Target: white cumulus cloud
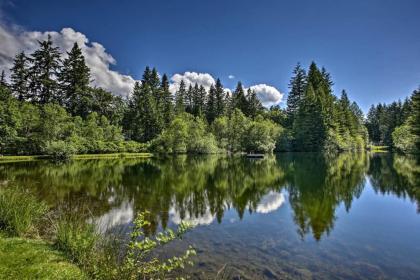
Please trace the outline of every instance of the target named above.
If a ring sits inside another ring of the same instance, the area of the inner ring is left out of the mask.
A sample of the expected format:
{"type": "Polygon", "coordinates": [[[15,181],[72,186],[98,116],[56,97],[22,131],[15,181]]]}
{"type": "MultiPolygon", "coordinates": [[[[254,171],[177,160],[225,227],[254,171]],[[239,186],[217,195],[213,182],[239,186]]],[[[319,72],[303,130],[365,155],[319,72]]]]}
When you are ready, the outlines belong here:
{"type": "Polygon", "coordinates": [[[170,89],[172,93],[176,92],[179,88],[181,81],[183,80],[186,85],[187,89],[191,83],[193,86],[196,82],[199,86],[201,85],[208,91],[211,85],[216,83],[214,82],[216,82],[214,78],[210,74],[206,73],[188,72],[186,72],[182,74],[174,74],[171,78],[171,82],[170,89]]]}
{"type": "Polygon", "coordinates": [[[230,79],[234,79],[236,77],[233,75],[229,75],[228,78],[230,79]]]}
{"type": "Polygon", "coordinates": [[[262,103],[264,106],[268,107],[274,105],[275,105],[281,102],[284,95],[284,94],[274,87],[266,84],[260,84],[256,85],[250,86],[251,90],[255,91],[259,99],[262,103]]]}
{"type": "Polygon", "coordinates": [[[54,44],[64,53],[70,50],[75,42],[77,42],[85,57],[86,63],[90,68],[93,81],[93,85],[102,87],[116,94],[125,96],[129,94],[134,86],[135,80],[130,76],[121,74],[115,71],[110,69],[111,65],[117,64],[115,60],[106,50],[102,45],[96,42],[90,42],[85,35],[70,28],[63,28],[60,32],[52,31],[45,32],[31,31],[25,31],[15,27],[10,27],[0,24],[0,68],[7,73],[12,66],[14,56],[19,52],[24,51],[28,55],[38,48],[38,41],[46,40],[48,35],[50,35],[54,44]]]}

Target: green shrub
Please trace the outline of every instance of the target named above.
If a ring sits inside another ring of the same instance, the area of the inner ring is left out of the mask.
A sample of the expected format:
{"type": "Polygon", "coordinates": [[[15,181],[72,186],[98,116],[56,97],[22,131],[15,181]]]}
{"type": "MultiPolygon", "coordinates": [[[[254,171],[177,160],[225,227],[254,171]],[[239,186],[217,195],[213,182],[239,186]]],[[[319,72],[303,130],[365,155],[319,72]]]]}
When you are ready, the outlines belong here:
{"type": "Polygon", "coordinates": [[[405,124],[396,128],[392,134],[393,143],[395,148],[405,153],[418,153],[418,151],[415,145],[416,141],[416,135],[413,134],[409,125],[405,124]]]}
{"type": "Polygon", "coordinates": [[[38,201],[32,193],[16,187],[6,187],[0,191],[0,227],[10,234],[20,236],[24,236],[30,234],[35,234],[38,230],[37,226],[42,218],[47,212],[48,208],[46,204],[38,201]]]}
{"type": "Polygon", "coordinates": [[[88,223],[81,218],[74,216],[63,216],[57,221],[55,226],[56,230],[56,238],[55,245],[57,249],[65,253],[70,260],[83,267],[88,267],[92,261],[92,257],[95,247],[95,245],[98,240],[99,236],[96,232],[93,224],[88,223]]]}
{"type": "Polygon", "coordinates": [[[76,150],[71,143],[70,143],[60,140],[56,141],[52,141],[48,142],[47,143],[44,150],[46,154],[50,156],[53,160],[64,161],[70,159],[72,155],[73,155],[77,152],[76,150]]]}

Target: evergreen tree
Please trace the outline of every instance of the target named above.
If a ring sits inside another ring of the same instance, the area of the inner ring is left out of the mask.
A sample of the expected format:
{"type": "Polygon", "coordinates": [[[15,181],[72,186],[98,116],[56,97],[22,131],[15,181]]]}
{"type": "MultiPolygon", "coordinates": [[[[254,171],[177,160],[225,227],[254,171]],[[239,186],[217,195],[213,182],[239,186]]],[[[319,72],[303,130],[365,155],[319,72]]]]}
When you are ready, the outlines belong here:
{"type": "Polygon", "coordinates": [[[287,126],[290,127],[293,125],[294,118],[297,112],[299,107],[299,103],[301,100],[305,92],[307,81],[306,72],[301,66],[299,62],[293,71],[293,76],[290,81],[289,85],[290,91],[288,95],[287,102],[287,126]]]}
{"type": "Polygon", "coordinates": [[[159,75],[156,68],[153,68],[151,73],[150,78],[149,85],[152,90],[155,91],[159,88],[161,82],[159,76],[159,75]]]}
{"type": "Polygon", "coordinates": [[[215,105],[215,114],[216,118],[221,116],[224,114],[225,110],[225,95],[223,86],[221,83],[220,79],[217,79],[215,87],[215,100],[216,104],[215,105]]]}
{"type": "Polygon", "coordinates": [[[257,96],[256,92],[250,88],[249,88],[247,93],[248,105],[247,116],[253,118],[251,119],[255,119],[257,115],[259,115],[263,110],[263,106],[257,96]]]}
{"type": "Polygon", "coordinates": [[[172,95],[169,89],[169,80],[166,74],[164,74],[162,78],[160,89],[161,90],[162,100],[161,111],[165,125],[165,127],[169,125],[173,118],[173,100],[172,95]]]}
{"type": "Polygon", "coordinates": [[[201,100],[200,89],[197,83],[195,83],[194,87],[192,90],[192,113],[194,116],[198,116],[201,110],[201,100]]]}
{"type": "Polygon", "coordinates": [[[216,109],[216,101],[217,103],[216,94],[216,90],[214,86],[212,85],[211,85],[208,96],[206,106],[206,117],[209,124],[213,123],[213,122],[215,119],[217,114],[216,109]]]}
{"type": "Polygon", "coordinates": [[[77,43],[74,44],[70,52],[68,52],[68,57],[63,62],[62,69],[58,76],[59,81],[62,94],[62,98],[61,102],[73,116],[77,115],[85,117],[90,113],[88,109],[91,97],[89,89],[90,77],[90,70],[86,64],[82,52],[77,43]]]}
{"type": "Polygon", "coordinates": [[[132,97],[129,103],[129,107],[128,120],[126,121],[128,134],[131,139],[141,142],[146,142],[151,140],[159,134],[162,128],[159,125],[158,115],[156,103],[150,86],[147,82],[141,85],[136,81],[133,91],[132,97]]]}
{"type": "Polygon", "coordinates": [[[415,90],[412,95],[411,99],[412,105],[412,113],[409,119],[410,127],[411,125],[411,129],[412,135],[413,133],[416,138],[415,142],[417,149],[417,151],[420,151],[420,86],[419,89],[415,90]]]}
{"type": "Polygon", "coordinates": [[[0,75],[0,86],[5,87],[7,87],[7,84],[4,70],[3,69],[0,75]]]}
{"type": "Polygon", "coordinates": [[[247,112],[248,106],[248,102],[245,95],[243,87],[241,82],[238,82],[237,86],[233,94],[234,109],[235,108],[236,108],[240,110],[245,114],[247,112]]]}
{"type": "Polygon", "coordinates": [[[18,99],[20,101],[27,100],[29,99],[28,90],[28,76],[29,72],[28,67],[28,59],[23,51],[15,56],[13,66],[11,69],[11,88],[14,94],[18,99]]]}
{"type": "Polygon", "coordinates": [[[185,112],[185,103],[186,95],[187,95],[185,82],[182,80],[181,80],[179,88],[176,93],[175,98],[175,110],[176,114],[179,114],[185,112]]]}
{"type": "Polygon", "coordinates": [[[57,77],[60,70],[60,54],[58,48],[53,46],[50,35],[48,35],[47,41],[38,42],[40,48],[31,55],[30,61],[32,64],[29,71],[30,81],[30,98],[32,102],[37,102],[41,104],[45,104],[51,102],[56,101],[57,99],[58,88],[57,77]]]}
{"type": "Polygon", "coordinates": [[[324,122],[322,116],[321,107],[316,97],[314,89],[311,83],[309,83],[299,107],[294,124],[293,128],[296,140],[296,146],[297,150],[313,151],[318,150],[322,150],[324,147],[324,142],[326,135],[326,131],[324,126],[324,122]]]}
{"type": "Polygon", "coordinates": [[[12,97],[12,93],[8,85],[7,84],[4,72],[3,70],[0,77],[0,101],[4,101],[3,102],[7,101],[12,97]]]}
{"type": "Polygon", "coordinates": [[[185,111],[189,113],[193,113],[193,97],[194,93],[193,92],[193,88],[192,84],[190,84],[186,93],[185,102],[184,100],[185,107],[185,111]]]}

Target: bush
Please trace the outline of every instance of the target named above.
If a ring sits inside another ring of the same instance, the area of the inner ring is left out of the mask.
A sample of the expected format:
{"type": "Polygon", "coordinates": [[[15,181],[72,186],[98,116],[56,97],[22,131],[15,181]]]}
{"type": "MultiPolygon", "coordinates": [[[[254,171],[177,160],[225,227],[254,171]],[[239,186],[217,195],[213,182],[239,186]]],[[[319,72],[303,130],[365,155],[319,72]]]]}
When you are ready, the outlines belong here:
{"type": "Polygon", "coordinates": [[[416,147],[415,145],[416,141],[416,137],[411,131],[411,129],[409,125],[405,124],[396,128],[392,134],[393,143],[395,148],[402,152],[409,153],[417,153],[419,152],[416,147]]]}
{"type": "Polygon", "coordinates": [[[47,213],[48,209],[46,204],[38,201],[32,193],[16,187],[7,187],[7,188],[0,190],[0,227],[12,235],[23,236],[30,234],[34,234],[38,232],[37,226],[43,216],[47,213]]]}
{"type": "Polygon", "coordinates": [[[58,141],[53,141],[47,142],[47,143],[44,150],[46,154],[50,156],[53,160],[64,161],[70,159],[72,155],[73,155],[77,152],[76,150],[71,143],[68,143],[64,141],[60,140],[58,141]]]}
{"type": "Polygon", "coordinates": [[[177,153],[175,154],[188,153],[214,153],[218,151],[216,141],[213,135],[208,131],[208,127],[204,120],[198,117],[195,117],[188,113],[184,113],[177,116],[171,123],[168,128],[164,130],[160,136],[151,142],[151,149],[156,152],[177,153]]]}

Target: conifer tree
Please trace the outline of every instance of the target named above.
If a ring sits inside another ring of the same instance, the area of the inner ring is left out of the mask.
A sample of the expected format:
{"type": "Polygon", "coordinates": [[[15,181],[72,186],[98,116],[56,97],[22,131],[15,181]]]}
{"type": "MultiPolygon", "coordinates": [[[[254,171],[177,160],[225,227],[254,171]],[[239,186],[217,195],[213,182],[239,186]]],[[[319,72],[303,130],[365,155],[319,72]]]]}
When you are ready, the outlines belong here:
{"type": "Polygon", "coordinates": [[[141,85],[137,82],[136,82],[134,87],[132,96],[129,103],[129,112],[127,122],[128,128],[127,126],[128,134],[131,139],[141,142],[146,142],[151,140],[159,134],[162,128],[159,126],[159,122],[157,108],[155,100],[149,83],[145,83],[141,85]]]}
{"type": "Polygon", "coordinates": [[[194,93],[193,92],[193,88],[192,84],[190,84],[186,93],[184,104],[185,104],[185,111],[189,113],[193,113],[193,97],[194,93]]]}
{"type": "Polygon", "coordinates": [[[7,87],[7,84],[4,70],[3,69],[0,75],[0,86],[5,87],[7,87]]]}
{"type": "Polygon", "coordinates": [[[309,151],[322,150],[324,147],[325,134],[325,130],[324,123],[322,117],[321,107],[316,97],[314,89],[311,83],[309,83],[306,90],[298,110],[294,124],[293,129],[295,134],[296,142],[296,149],[301,150],[309,151]]]}
{"type": "Polygon", "coordinates": [[[214,119],[215,120],[217,112],[216,111],[216,101],[217,103],[216,96],[216,90],[214,86],[212,84],[210,87],[206,105],[206,117],[209,124],[213,123],[214,119]]]}
{"type": "Polygon", "coordinates": [[[176,93],[175,98],[175,110],[176,114],[179,114],[185,112],[185,101],[187,92],[186,91],[186,86],[184,80],[181,80],[179,88],[176,93]]]}
{"type": "Polygon", "coordinates": [[[64,105],[71,114],[86,117],[90,112],[85,110],[90,106],[91,98],[89,89],[90,77],[90,70],[86,63],[82,52],[77,43],[74,44],[70,52],[68,52],[68,57],[63,62],[62,69],[58,76],[58,79],[60,83],[62,105],[64,105]]]}
{"type": "Polygon", "coordinates": [[[197,83],[195,83],[194,87],[192,90],[192,113],[194,116],[198,116],[201,110],[201,100],[200,89],[197,83]]]}
{"type": "Polygon", "coordinates": [[[169,80],[166,74],[164,74],[162,78],[160,89],[161,90],[162,102],[163,103],[161,107],[164,122],[165,126],[169,125],[173,118],[173,100],[172,95],[169,89],[169,80]]]}
{"type": "Polygon", "coordinates": [[[11,69],[11,88],[14,94],[19,101],[27,100],[29,99],[28,92],[28,76],[29,72],[28,65],[28,59],[23,51],[15,56],[13,66],[11,69]]]}
{"type": "Polygon", "coordinates": [[[290,91],[288,95],[287,102],[287,126],[292,127],[295,115],[297,112],[299,107],[299,103],[301,100],[305,92],[307,81],[306,72],[301,66],[299,62],[293,70],[293,76],[290,81],[289,85],[290,91]]]}
{"type": "Polygon", "coordinates": [[[412,105],[412,113],[409,119],[409,122],[411,127],[411,131],[416,137],[416,144],[415,142],[418,151],[420,151],[420,88],[413,92],[411,99],[412,105]]]}
{"type": "Polygon", "coordinates": [[[243,87],[241,82],[238,82],[237,86],[233,94],[234,109],[235,108],[240,109],[244,114],[247,112],[248,106],[248,102],[245,95],[243,87]]]}
{"type": "Polygon", "coordinates": [[[216,101],[215,108],[215,114],[216,118],[221,116],[224,114],[225,110],[225,95],[223,86],[221,83],[220,79],[217,79],[215,86],[215,103],[216,101]]]}
{"type": "Polygon", "coordinates": [[[46,41],[38,42],[40,48],[31,54],[30,61],[32,64],[29,71],[30,81],[30,90],[31,92],[30,97],[31,101],[43,104],[49,103],[57,100],[58,87],[57,78],[60,68],[60,55],[58,47],[54,47],[50,36],[49,34],[46,41]]]}
{"type": "Polygon", "coordinates": [[[248,109],[246,113],[247,116],[252,118],[253,119],[263,111],[263,106],[257,96],[256,92],[250,88],[249,87],[247,93],[248,105],[248,109]]]}

